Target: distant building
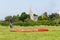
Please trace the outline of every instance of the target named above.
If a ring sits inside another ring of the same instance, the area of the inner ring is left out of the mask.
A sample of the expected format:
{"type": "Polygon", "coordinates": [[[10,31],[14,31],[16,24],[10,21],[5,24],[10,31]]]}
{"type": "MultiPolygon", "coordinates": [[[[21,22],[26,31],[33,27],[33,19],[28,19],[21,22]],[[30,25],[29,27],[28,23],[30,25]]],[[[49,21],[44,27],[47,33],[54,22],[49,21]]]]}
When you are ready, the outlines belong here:
{"type": "Polygon", "coordinates": [[[30,15],[30,19],[33,20],[34,20],[34,17],[31,7],[29,13],[30,15]]]}
{"type": "Polygon", "coordinates": [[[38,16],[34,16],[34,21],[37,21],[38,20],[38,16]]]}
{"type": "Polygon", "coordinates": [[[38,20],[38,16],[34,16],[34,15],[31,8],[30,9],[29,13],[30,15],[30,19],[34,21],[37,21],[38,20]]]}

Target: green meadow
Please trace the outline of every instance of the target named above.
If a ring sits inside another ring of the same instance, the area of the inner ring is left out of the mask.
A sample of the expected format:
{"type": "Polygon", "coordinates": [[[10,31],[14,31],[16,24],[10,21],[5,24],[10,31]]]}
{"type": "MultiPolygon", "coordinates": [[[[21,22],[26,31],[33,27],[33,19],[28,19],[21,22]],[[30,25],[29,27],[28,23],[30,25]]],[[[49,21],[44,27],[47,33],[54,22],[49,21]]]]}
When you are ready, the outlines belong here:
{"type": "Polygon", "coordinates": [[[26,26],[28,27],[24,26],[26,27],[20,26],[14,26],[14,28],[12,29],[19,30],[24,30],[22,29],[27,30],[37,30],[41,28],[48,28],[50,30],[47,32],[10,32],[10,30],[9,26],[0,26],[0,40],[60,40],[60,26],[26,26]]]}

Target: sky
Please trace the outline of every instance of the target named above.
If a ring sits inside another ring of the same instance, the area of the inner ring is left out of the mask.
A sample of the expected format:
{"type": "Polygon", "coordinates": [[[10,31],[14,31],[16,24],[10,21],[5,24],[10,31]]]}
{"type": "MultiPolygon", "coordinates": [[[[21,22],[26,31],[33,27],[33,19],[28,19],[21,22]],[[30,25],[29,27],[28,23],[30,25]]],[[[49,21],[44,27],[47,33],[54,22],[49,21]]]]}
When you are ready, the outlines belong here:
{"type": "Polygon", "coordinates": [[[28,14],[31,7],[34,14],[35,13],[39,15],[44,14],[42,13],[46,11],[49,15],[50,14],[55,12],[60,13],[60,0],[0,0],[0,20],[2,20],[7,16],[8,16],[12,15],[10,16],[15,15],[19,14],[19,16],[22,12],[26,12],[28,14]]]}

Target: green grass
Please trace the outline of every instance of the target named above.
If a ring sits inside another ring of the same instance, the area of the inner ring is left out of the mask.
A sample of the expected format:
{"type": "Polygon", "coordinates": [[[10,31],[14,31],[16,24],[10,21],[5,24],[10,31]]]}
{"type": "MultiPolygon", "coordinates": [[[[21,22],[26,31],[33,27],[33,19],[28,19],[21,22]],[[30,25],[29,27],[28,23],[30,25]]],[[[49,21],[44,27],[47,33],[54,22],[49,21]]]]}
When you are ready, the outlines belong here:
{"type": "Polygon", "coordinates": [[[23,29],[27,29],[25,30],[32,29],[30,30],[35,29],[37,29],[35,30],[42,28],[48,28],[50,30],[47,32],[10,32],[10,30],[9,26],[0,26],[0,40],[60,40],[60,26],[34,26],[26,27],[18,26],[14,26],[14,29],[22,30],[23,29]]]}

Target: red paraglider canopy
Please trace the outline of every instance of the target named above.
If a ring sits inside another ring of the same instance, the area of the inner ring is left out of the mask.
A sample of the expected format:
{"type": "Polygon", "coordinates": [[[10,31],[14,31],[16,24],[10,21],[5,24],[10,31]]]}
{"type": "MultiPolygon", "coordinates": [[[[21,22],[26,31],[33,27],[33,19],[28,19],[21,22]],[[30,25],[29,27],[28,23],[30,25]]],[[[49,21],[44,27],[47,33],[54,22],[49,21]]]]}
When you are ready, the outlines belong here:
{"type": "Polygon", "coordinates": [[[42,29],[34,30],[9,30],[12,32],[47,32],[49,30],[46,28],[40,28],[42,29]]]}

